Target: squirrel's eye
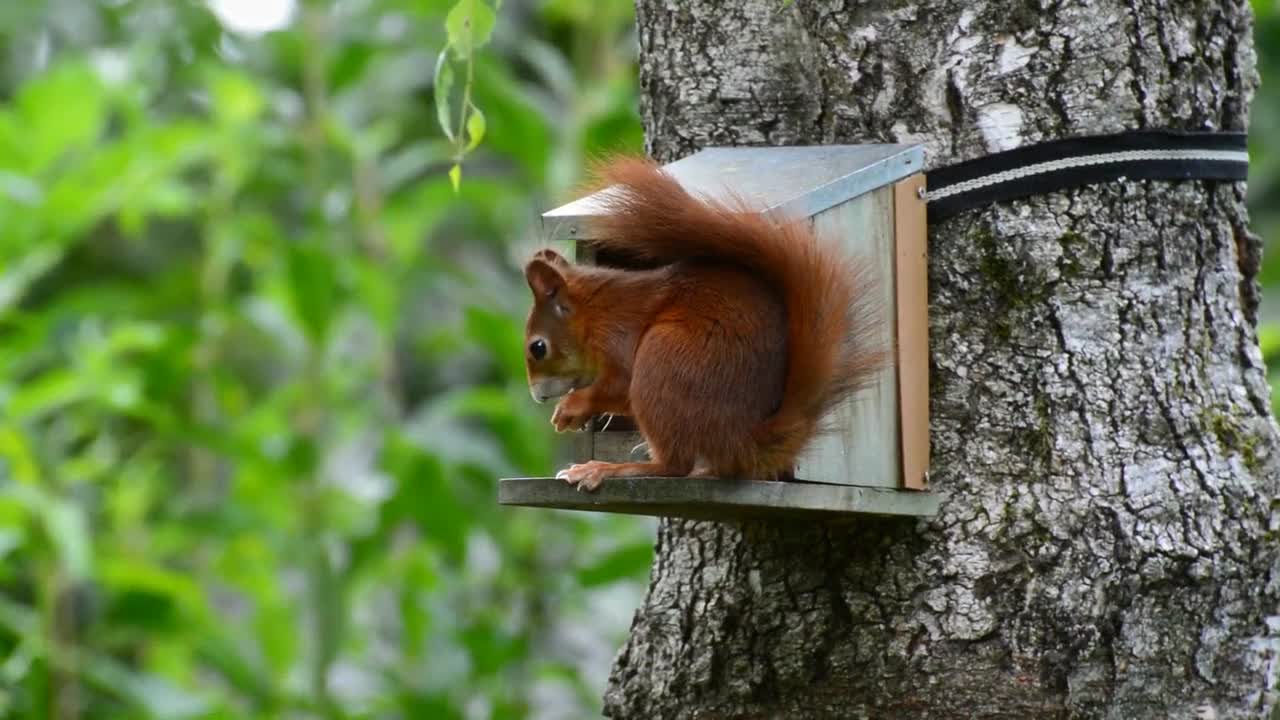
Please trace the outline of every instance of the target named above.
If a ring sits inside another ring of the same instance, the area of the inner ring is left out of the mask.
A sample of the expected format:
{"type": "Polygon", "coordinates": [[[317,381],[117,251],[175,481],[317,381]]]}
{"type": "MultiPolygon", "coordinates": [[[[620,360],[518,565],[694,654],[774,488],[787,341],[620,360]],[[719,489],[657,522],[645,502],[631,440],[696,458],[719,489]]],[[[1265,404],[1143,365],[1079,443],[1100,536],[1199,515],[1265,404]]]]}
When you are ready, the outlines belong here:
{"type": "Polygon", "coordinates": [[[534,360],[541,360],[546,356],[547,350],[547,346],[544,340],[538,339],[530,343],[529,347],[529,351],[534,360]]]}

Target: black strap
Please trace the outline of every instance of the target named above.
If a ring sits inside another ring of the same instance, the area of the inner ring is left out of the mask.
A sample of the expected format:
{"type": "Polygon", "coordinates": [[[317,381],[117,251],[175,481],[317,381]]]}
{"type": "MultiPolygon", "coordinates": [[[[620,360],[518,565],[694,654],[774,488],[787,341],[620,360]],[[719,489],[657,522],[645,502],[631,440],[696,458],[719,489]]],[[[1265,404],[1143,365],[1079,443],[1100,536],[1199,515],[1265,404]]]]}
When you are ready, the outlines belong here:
{"type": "Polygon", "coordinates": [[[1018,148],[927,171],[928,222],[935,223],[972,208],[997,202],[1124,178],[1175,180],[1197,179],[1239,181],[1247,179],[1248,159],[1245,132],[1198,132],[1167,130],[1144,130],[1114,134],[1070,138],[1018,148]]]}

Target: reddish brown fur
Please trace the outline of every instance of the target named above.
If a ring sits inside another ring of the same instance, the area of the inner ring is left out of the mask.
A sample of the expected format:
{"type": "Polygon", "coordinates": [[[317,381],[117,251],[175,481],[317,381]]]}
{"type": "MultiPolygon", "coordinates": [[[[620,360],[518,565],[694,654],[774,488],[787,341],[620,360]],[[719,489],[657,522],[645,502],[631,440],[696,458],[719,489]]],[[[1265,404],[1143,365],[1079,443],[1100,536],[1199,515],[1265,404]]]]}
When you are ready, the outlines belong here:
{"type": "Polygon", "coordinates": [[[863,285],[865,274],[840,255],[831,244],[818,242],[805,221],[779,224],[756,213],[740,201],[724,204],[695,199],[650,161],[626,158],[611,161],[597,172],[602,184],[612,187],[606,213],[597,222],[600,248],[644,262],[664,264],[658,270],[630,271],[564,265],[551,260],[562,281],[559,297],[567,313],[550,313],[536,297],[528,328],[529,337],[555,336],[563,354],[577,360],[529,361],[531,383],[539,372],[559,373],[591,384],[565,396],[557,410],[557,429],[578,426],[602,411],[632,414],[646,439],[654,462],[616,466],[598,463],[570,468],[571,480],[592,488],[605,476],[629,474],[700,474],[770,478],[789,473],[803,447],[820,431],[819,422],[838,401],[869,382],[887,359],[883,349],[872,345],[871,292],[863,285]]]}

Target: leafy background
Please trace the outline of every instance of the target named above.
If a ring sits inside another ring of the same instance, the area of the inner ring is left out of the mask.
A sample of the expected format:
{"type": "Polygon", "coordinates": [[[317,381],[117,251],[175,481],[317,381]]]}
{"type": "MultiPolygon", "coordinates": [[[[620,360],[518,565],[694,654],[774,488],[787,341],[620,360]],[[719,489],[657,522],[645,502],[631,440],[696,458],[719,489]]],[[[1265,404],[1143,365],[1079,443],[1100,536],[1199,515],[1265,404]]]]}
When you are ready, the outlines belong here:
{"type": "MultiPolygon", "coordinates": [[[[563,199],[588,156],[607,150],[640,150],[632,9],[624,0],[347,0],[302,3],[274,29],[246,26],[246,7],[262,18],[293,3],[282,0],[29,0],[0,3],[0,716],[40,718],[576,718],[597,715],[605,676],[640,594],[652,553],[652,523],[622,516],[500,510],[494,504],[495,477],[546,473],[562,460],[542,408],[529,401],[521,368],[521,325],[528,295],[516,269],[526,251],[540,242],[537,213],[563,199]]],[[[1251,198],[1255,227],[1268,241],[1264,343],[1276,375],[1280,369],[1280,90],[1267,83],[1255,105],[1251,198]]],[[[1280,12],[1259,1],[1257,39],[1263,78],[1280,78],[1280,12]]]]}

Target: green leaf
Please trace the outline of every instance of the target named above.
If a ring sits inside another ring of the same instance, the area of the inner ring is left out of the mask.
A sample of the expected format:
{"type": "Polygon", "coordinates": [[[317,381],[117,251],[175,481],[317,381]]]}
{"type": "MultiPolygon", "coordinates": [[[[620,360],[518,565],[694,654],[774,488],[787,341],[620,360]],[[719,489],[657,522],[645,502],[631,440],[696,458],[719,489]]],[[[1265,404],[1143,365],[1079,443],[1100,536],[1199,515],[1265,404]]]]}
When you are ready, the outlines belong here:
{"type": "Polygon", "coordinates": [[[488,42],[496,21],[495,12],[482,0],[459,0],[446,17],[445,23],[449,44],[459,59],[467,59],[474,50],[484,45],[488,42]]]}
{"type": "MultiPolygon", "coordinates": [[[[285,672],[297,658],[299,640],[295,635],[295,629],[290,622],[293,609],[291,602],[275,597],[269,597],[266,602],[259,596],[257,612],[252,622],[252,627],[259,640],[262,653],[268,664],[278,672],[285,672]]],[[[270,581],[265,580],[260,584],[265,584],[270,581]]]]}
{"type": "Polygon", "coordinates": [[[56,266],[61,260],[64,254],[63,248],[51,245],[44,245],[20,257],[0,273],[0,314],[20,301],[28,288],[56,266]]]}
{"type": "Polygon", "coordinates": [[[434,99],[439,125],[446,136],[451,142],[455,140],[455,135],[452,128],[450,97],[454,79],[453,70],[448,57],[448,49],[446,48],[438,55],[434,78],[434,99]]]}
{"type": "Polygon", "coordinates": [[[494,132],[486,134],[485,142],[490,151],[518,164],[524,173],[523,182],[537,183],[540,188],[548,176],[548,164],[552,154],[565,145],[563,128],[578,121],[568,108],[554,106],[543,108],[537,104],[525,81],[515,77],[511,70],[502,64],[484,57],[477,58],[472,101],[484,109],[487,125],[493,125],[494,132]],[[558,111],[564,114],[549,114],[558,111]]]}
{"type": "Polygon", "coordinates": [[[459,634],[462,643],[468,650],[477,675],[483,676],[497,674],[504,667],[519,659],[528,652],[526,637],[512,634],[497,622],[489,617],[481,616],[462,630],[459,634]]]}
{"type": "Polygon", "coordinates": [[[349,41],[338,44],[329,69],[330,80],[329,85],[334,92],[340,91],[348,86],[358,84],[371,63],[383,48],[374,43],[358,41],[349,41]]]}
{"type": "Polygon", "coordinates": [[[415,691],[410,683],[396,683],[393,687],[399,688],[398,706],[405,717],[418,718],[430,718],[434,720],[461,720],[464,716],[459,707],[454,704],[447,695],[441,693],[420,691],[415,691]]]}
{"type": "Polygon", "coordinates": [[[409,187],[431,166],[450,157],[453,150],[451,146],[438,139],[418,142],[388,152],[379,165],[379,172],[383,185],[392,191],[409,187]]]}
{"type": "Polygon", "coordinates": [[[146,595],[163,597],[187,614],[190,619],[202,618],[207,611],[203,592],[199,584],[189,576],[154,564],[145,557],[110,557],[103,560],[98,576],[103,583],[117,592],[128,591],[146,595]]]}
{"type": "Polygon", "coordinates": [[[442,438],[439,452],[453,463],[476,465],[491,474],[525,472],[537,468],[546,468],[549,464],[546,441],[530,442],[552,432],[543,415],[519,411],[532,405],[523,386],[514,384],[504,388],[489,386],[474,386],[462,388],[440,395],[429,407],[439,414],[440,426],[432,428],[433,433],[442,438]],[[484,434],[467,430],[473,420],[483,420],[484,434]],[[493,442],[496,438],[502,451],[495,453],[493,442]]]}
{"type": "Polygon", "coordinates": [[[56,66],[42,76],[24,86],[17,97],[17,102],[23,122],[24,144],[32,169],[42,169],[62,155],[88,145],[100,135],[106,121],[107,101],[105,89],[99,79],[86,65],[79,63],[67,63],[56,66]]]}
{"type": "MultiPolygon", "coordinates": [[[[197,650],[201,659],[222,675],[228,686],[234,688],[235,692],[247,695],[255,702],[261,705],[268,705],[279,701],[276,695],[278,691],[273,685],[273,676],[259,665],[245,658],[233,640],[215,633],[205,633],[197,650]]],[[[277,633],[288,633],[291,629],[287,623],[276,623],[272,630],[277,633]]]]}
{"type": "Polygon", "coordinates": [[[10,528],[0,527],[0,560],[2,560],[11,552],[22,547],[25,542],[25,538],[22,532],[15,528],[10,528]]]}
{"type": "MultiPolygon", "coordinates": [[[[209,701],[204,691],[194,692],[182,690],[156,675],[139,673],[109,656],[96,654],[86,646],[78,649],[80,669],[88,684],[117,697],[137,705],[145,717],[181,718],[202,716],[209,711],[209,701]]],[[[12,633],[30,638],[40,634],[40,619],[32,609],[11,601],[0,594],[0,626],[12,633]]],[[[47,654],[47,649],[42,642],[28,643],[27,649],[41,656],[47,654]]]]}
{"type": "Polygon", "coordinates": [[[448,174],[454,192],[456,193],[460,190],[461,172],[461,166],[455,163],[450,170],[448,174]]]}
{"type": "Polygon", "coordinates": [[[369,262],[364,258],[347,258],[347,271],[350,277],[352,286],[352,295],[359,298],[360,309],[376,322],[380,331],[389,337],[395,332],[396,323],[399,319],[399,304],[400,297],[397,293],[399,286],[394,279],[394,273],[388,271],[385,265],[375,262],[369,262]]]}
{"type": "Polygon", "coordinates": [[[287,265],[287,273],[292,305],[296,316],[314,345],[322,345],[327,335],[331,321],[338,308],[338,285],[336,269],[332,257],[316,243],[300,242],[290,244],[287,265]]]}
{"type": "Polygon", "coordinates": [[[1270,365],[1280,360],[1280,324],[1264,324],[1260,326],[1258,331],[1260,348],[1265,362],[1270,365]]]}
{"type": "Polygon", "coordinates": [[[471,305],[464,308],[464,330],[467,338],[481,346],[493,356],[493,360],[503,368],[507,377],[521,379],[525,372],[523,345],[524,329],[522,319],[494,309],[471,305]]]}
{"type": "Polygon", "coordinates": [[[491,421],[509,418],[512,413],[510,397],[497,388],[481,386],[476,386],[444,395],[441,401],[441,407],[447,407],[451,412],[465,416],[479,416],[491,421]]]}
{"type": "Polygon", "coordinates": [[[4,468],[8,477],[14,479],[23,484],[35,484],[40,482],[40,465],[36,459],[35,451],[27,437],[16,428],[10,427],[0,427],[0,468],[4,468]]]}
{"type": "Polygon", "coordinates": [[[88,577],[92,565],[88,535],[88,525],[84,519],[84,513],[79,506],[71,501],[46,496],[41,503],[41,519],[49,536],[50,541],[56,550],[63,569],[71,580],[81,580],[88,577]]]}
{"type": "Polygon", "coordinates": [[[160,348],[169,338],[169,328],[158,324],[146,322],[124,322],[114,326],[108,336],[105,349],[113,354],[150,351],[160,348]]]}
{"type": "Polygon", "coordinates": [[[466,505],[459,498],[453,485],[446,477],[444,464],[433,454],[427,452],[406,438],[393,436],[388,442],[382,464],[396,479],[397,489],[393,497],[383,505],[383,526],[394,527],[400,520],[411,519],[416,523],[424,536],[445,551],[445,556],[456,563],[464,559],[467,534],[472,520],[466,505]]]}
{"type": "Polygon", "coordinates": [[[155,675],[136,672],[105,657],[92,659],[84,671],[93,681],[109,688],[145,709],[150,717],[178,719],[199,717],[208,713],[210,702],[205,690],[191,691],[175,686],[167,680],[155,675]]]}
{"type": "Polygon", "coordinates": [[[233,124],[241,124],[254,120],[261,112],[265,103],[261,92],[250,77],[239,73],[223,70],[212,74],[210,81],[210,92],[215,116],[224,123],[233,124]]]}
{"type": "Polygon", "coordinates": [[[88,390],[80,377],[67,368],[55,368],[30,381],[24,383],[19,391],[14,393],[8,404],[8,410],[13,417],[30,421],[82,399],[88,390]]]}
{"type": "Polygon", "coordinates": [[[467,121],[467,131],[469,139],[466,151],[470,151],[479,145],[484,136],[486,128],[486,124],[485,117],[478,108],[472,105],[470,109],[470,114],[467,121]]]}
{"type": "Polygon", "coordinates": [[[654,551],[650,543],[637,544],[620,547],[598,559],[595,563],[578,571],[578,581],[584,587],[595,587],[626,579],[641,579],[652,563],[654,551]]]}

